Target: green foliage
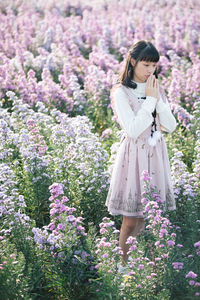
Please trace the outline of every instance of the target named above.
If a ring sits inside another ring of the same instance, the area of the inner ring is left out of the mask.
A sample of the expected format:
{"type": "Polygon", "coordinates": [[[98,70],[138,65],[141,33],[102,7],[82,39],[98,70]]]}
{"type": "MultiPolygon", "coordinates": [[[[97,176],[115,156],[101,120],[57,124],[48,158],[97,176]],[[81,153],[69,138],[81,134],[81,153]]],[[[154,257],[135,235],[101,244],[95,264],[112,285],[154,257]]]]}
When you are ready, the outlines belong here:
{"type": "Polygon", "coordinates": [[[168,152],[170,160],[173,156],[173,148],[176,148],[183,153],[183,157],[182,158],[183,162],[187,165],[189,171],[191,172],[193,169],[192,165],[195,158],[195,153],[194,149],[196,140],[194,135],[191,131],[187,130],[181,126],[179,125],[176,129],[171,135],[167,134],[164,134],[167,145],[168,152]]]}
{"type": "Polygon", "coordinates": [[[28,284],[27,279],[23,275],[25,260],[23,253],[17,251],[14,244],[8,243],[6,239],[1,241],[0,248],[0,286],[1,284],[0,293],[0,299],[14,299],[17,295],[18,299],[27,299],[28,293],[28,284]]]}

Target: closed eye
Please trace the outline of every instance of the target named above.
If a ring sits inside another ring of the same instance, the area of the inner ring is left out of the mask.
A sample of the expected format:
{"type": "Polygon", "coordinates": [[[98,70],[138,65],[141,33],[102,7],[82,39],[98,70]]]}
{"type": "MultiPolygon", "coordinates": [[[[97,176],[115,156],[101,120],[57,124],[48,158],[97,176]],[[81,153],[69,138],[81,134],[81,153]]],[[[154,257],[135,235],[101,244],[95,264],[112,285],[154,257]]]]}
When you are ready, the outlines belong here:
{"type": "MultiPolygon", "coordinates": [[[[149,64],[144,64],[145,66],[149,66],[149,64]]],[[[156,67],[156,65],[153,65],[153,67],[156,67]]]]}

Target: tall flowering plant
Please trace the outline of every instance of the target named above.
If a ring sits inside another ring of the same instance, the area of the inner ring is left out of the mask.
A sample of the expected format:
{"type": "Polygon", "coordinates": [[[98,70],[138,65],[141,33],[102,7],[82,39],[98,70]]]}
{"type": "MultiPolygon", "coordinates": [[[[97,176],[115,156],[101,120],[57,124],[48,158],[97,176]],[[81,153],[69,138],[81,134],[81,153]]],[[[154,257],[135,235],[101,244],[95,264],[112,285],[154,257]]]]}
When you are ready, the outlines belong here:
{"type": "Polygon", "coordinates": [[[47,226],[43,226],[41,229],[34,227],[32,231],[34,235],[34,239],[39,249],[52,255],[56,264],[58,277],[59,277],[58,272],[62,275],[61,281],[66,283],[62,285],[64,289],[61,291],[58,289],[57,282],[52,281],[50,277],[48,279],[51,283],[59,294],[65,292],[75,296],[77,291],[81,292],[81,287],[84,291],[83,285],[86,281],[88,275],[93,269],[91,265],[92,258],[87,247],[85,238],[87,235],[82,224],[83,217],[76,217],[74,214],[76,210],[75,208],[67,206],[66,203],[69,199],[64,195],[63,188],[63,184],[55,183],[49,187],[51,195],[49,199],[51,203],[50,206],[50,222],[47,226]]]}
{"type": "Polygon", "coordinates": [[[98,275],[98,279],[93,280],[93,288],[95,288],[95,292],[98,298],[101,299],[106,296],[109,297],[110,294],[117,299],[119,291],[118,289],[120,285],[121,279],[117,274],[117,264],[119,261],[123,252],[119,246],[118,237],[119,230],[116,229],[114,221],[107,217],[104,217],[99,225],[100,229],[100,235],[95,241],[95,252],[97,260],[97,264],[94,266],[97,271],[98,275]]]}
{"type": "MultiPolygon", "coordinates": [[[[194,247],[198,247],[198,243],[194,243],[193,247],[190,254],[188,252],[180,242],[181,228],[172,223],[169,219],[170,212],[163,210],[164,205],[163,201],[160,197],[156,187],[151,184],[151,178],[145,170],[142,175],[142,179],[144,180],[144,185],[145,189],[144,196],[142,200],[143,206],[144,204],[145,219],[147,223],[144,236],[148,247],[151,258],[154,264],[154,271],[156,274],[157,279],[156,284],[156,294],[164,288],[167,288],[171,294],[174,287],[174,291],[181,286],[184,292],[193,297],[198,295],[199,282],[196,278],[197,274],[192,272],[191,268],[196,268],[194,263],[197,259],[199,252],[195,253],[194,247]],[[194,273],[195,275],[195,280],[191,281],[187,279],[194,273]]],[[[172,214],[174,222],[176,223],[176,219],[172,214]]]]}
{"type": "Polygon", "coordinates": [[[156,274],[157,281],[156,284],[156,290],[158,291],[162,289],[162,278],[167,270],[167,266],[172,258],[171,259],[172,250],[175,245],[176,234],[173,227],[174,227],[171,222],[168,218],[164,216],[164,202],[161,198],[157,189],[157,187],[151,184],[151,178],[148,173],[148,172],[144,170],[141,177],[144,182],[144,187],[145,191],[143,194],[142,202],[144,206],[144,210],[146,223],[145,235],[144,236],[149,250],[149,256],[150,256],[154,266],[154,271],[156,274]]]}

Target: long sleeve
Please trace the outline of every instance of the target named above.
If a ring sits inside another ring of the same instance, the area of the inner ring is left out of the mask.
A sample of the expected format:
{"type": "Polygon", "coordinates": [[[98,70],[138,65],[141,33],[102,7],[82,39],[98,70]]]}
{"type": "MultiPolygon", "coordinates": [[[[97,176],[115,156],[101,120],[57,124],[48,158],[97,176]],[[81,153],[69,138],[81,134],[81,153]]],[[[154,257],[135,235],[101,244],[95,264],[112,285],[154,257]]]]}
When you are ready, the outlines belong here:
{"type": "Polygon", "coordinates": [[[167,99],[165,95],[165,103],[163,100],[161,96],[160,95],[160,100],[157,102],[156,107],[156,112],[158,113],[161,127],[161,129],[170,133],[172,133],[175,129],[177,125],[177,124],[176,120],[171,111],[171,109],[167,99]]]}
{"type": "Polygon", "coordinates": [[[152,111],[153,112],[154,111],[156,103],[156,98],[148,96],[144,102],[143,102],[139,111],[135,114],[130,105],[126,94],[123,90],[123,89],[119,87],[115,90],[114,95],[114,99],[115,107],[118,119],[121,126],[125,131],[129,137],[134,138],[136,139],[141,133],[145,131],[145,129],[149,127],[153,121],[152,111]]]}

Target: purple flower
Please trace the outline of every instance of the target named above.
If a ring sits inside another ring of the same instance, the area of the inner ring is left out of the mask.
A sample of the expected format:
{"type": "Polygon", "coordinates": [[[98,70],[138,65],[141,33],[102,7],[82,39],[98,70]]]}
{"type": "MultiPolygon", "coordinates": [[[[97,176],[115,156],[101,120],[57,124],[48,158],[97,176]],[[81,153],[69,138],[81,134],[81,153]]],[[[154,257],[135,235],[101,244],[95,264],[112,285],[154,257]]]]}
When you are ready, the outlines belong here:
{"type": "Polygon", "coordinates": [[[79,231],[84,230],[84,227],[80,225],[78,227],[77,225],[77,230],[81,230],[79,231]]]}
{"type": "Polygon", "coordinates": [[[108,253],[106,253],[101,256],[103,258],[107,258],[108,257],[108,253]]]}
{"type": "Polygon", "coordinates": [[[57,227],[58,230],[61,230],[65,228],[65,226],[61,223],[59,223],[57,227]]]}
{"type": "Polygon", "coordinates": [[[67,215],[67,221],[68,221],[72,222],[76,220],[76,219],[73,215],[69,215],[68,217],[67,215]]]}
{"type": "Polygon", "coordinates": [[[113,223],[115,222],[111,221],[107,223],[103,223],[103,222],[98,225],[101,227],[111,227],[115,224],[113,223]]]}
{"type": "Polygon", "coordinates": [[[136,237],[130,236],[129,236],[126,242],[126,244],[137,244],[138,243],[136,239],[136,237]]]}
{"type": "Polygon", "coordinates": [[[114,247],[116,248],[112,249],[113,254],[114,253],[122,249],[120,248],[122,247],[114,247]]]}
{"type": "Polygon", "coordinates": [[[194,247],[199,247],[200,249],[200,241],[199,241],[195,243],[194,242],[194,247]]]}
{"type": "Polygon", "coordinates": [[[133,245],[128,249],[131,251],[133,251],[137,249],[137,246],[133,245]]]}

